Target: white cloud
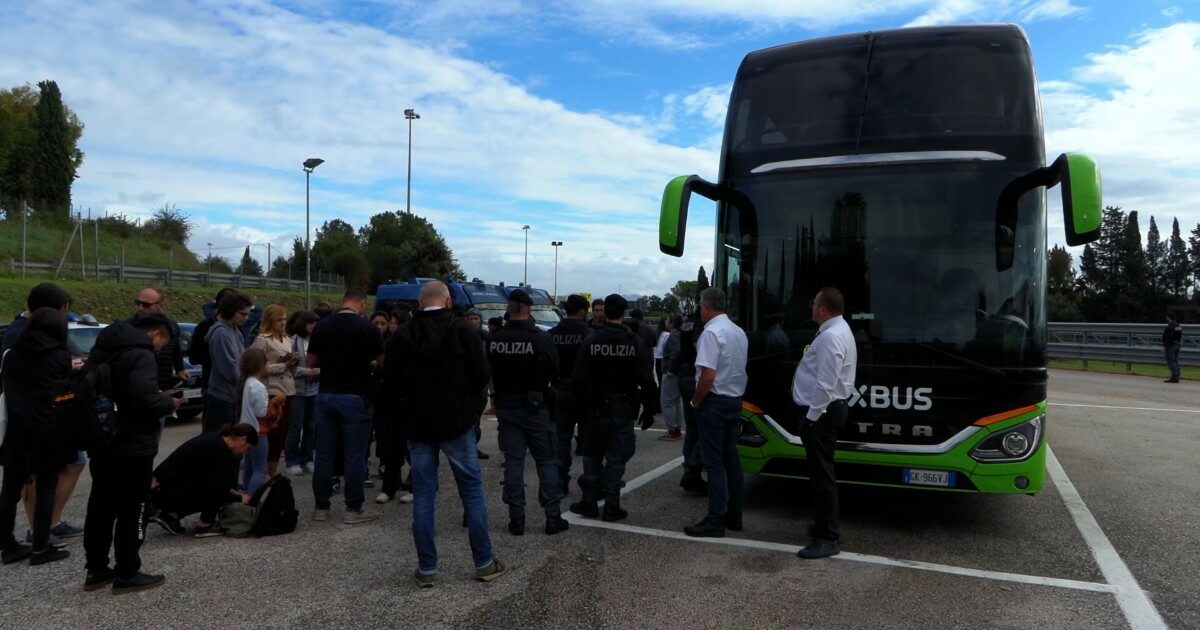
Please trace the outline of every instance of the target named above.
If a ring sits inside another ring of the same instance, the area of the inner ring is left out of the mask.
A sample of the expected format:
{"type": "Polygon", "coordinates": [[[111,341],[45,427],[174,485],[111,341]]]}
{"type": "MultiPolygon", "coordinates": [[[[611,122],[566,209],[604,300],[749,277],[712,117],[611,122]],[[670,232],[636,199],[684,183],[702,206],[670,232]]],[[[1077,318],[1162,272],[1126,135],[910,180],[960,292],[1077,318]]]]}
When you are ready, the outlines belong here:
{"type": "MultiPolygon", "coordinates": [[[[1062,151],[1084,151],[1097,159],[1103,172],[1105,203],[1138,211],[1144,222],[1153,214],[1162,226],[1170,226],[1170,217],[1178,217],[1185,231],[1200,221],[1200,211],[1194,203],[1200,196],[1200,116],[1200,83],[1180,78],[1200,75],[1200,23],[1180,23],[1165,28],[1148,30],[1136,35],[1132,44],[1119,46],[1088,56],[1087,63],[1075,70],[1073,80],[1042,83],[1043,108],[1047,133],[1047,148],[1051,157],[1062,151]]],[[[1050,236],[1061,242],[1061,232],[1050,236]]]]}
{"type": "Polygon", "coordinates": [[[1023,22],[1030,22],[1041,20],[1059,19],[1076,15],[1084,12],[1083,8],[1073,4],[1070,0],[1043,0],[1029,3],[1019,12],[1019,19],[1023,22]]]}
{"type": "Polygon", "coordinates": [[[1162,10],[1161,13],[1163,16],[1169,19],[1173,19],[1178,17],[1183,14],[1183,9],[1178,6],[1171,6],[1162,10]]]}

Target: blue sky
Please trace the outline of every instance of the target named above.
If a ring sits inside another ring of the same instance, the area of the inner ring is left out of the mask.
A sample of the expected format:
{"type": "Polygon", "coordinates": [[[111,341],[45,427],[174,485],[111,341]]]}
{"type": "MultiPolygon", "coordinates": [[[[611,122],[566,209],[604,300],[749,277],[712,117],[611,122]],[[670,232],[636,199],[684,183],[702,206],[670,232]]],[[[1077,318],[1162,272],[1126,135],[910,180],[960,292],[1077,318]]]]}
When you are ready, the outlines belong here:
{"type": "MultiPolygon", "coordinates": [[[[658,198],[670,176],[693,173],[714,178],[729,83],[741,59],[750,50],[823,35],[923,24],[1017,21],[1030,35],[1041,83],[1049,153],[1080,149],[1096,156],[1104,169],[1106,202],[1158,216],[1164,232],[1175,215],[1187,231],[1200,218],[1200,7],[1195,1],[981,0],[711,0],[411,1],[224,0],[179,2],[8,0],[0,27],[0,86],[54,79],[87,126],[82,143],[87,156],[74,190],[75,203],[100,211],[146,216],[165,202],[175,203],[197,222],[191,248],[202,254],[208,241],[232,257],[248,242],[283,248],[304,231],[304,158],[328,160],[312,176],[313,227],[335,216],[359,227],[374,213],[404,208],[407,141],[403,109],[413,107],[423,116],[413,127],[413,208],[443,232],[469,276],[512,283],[522,280],[525,224],[529,224],[529,282],[552,289],[554,240],[564,241],[558,266],[559,291],[661,293],[703,265],[711,269],[713,220],[705,205],[693,211],[684,259],[661,256],[656,247],[658,198]]],[[[1061,217],[1050,215],[1052,241],[1061,241],[1061,217]]]]}

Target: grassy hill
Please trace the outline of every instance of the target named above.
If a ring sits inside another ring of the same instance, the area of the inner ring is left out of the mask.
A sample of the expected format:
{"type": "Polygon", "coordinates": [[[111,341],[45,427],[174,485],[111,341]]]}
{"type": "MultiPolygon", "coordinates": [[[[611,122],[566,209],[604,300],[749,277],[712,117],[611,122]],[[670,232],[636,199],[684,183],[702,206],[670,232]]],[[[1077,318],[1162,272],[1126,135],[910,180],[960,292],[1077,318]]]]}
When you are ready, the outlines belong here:
{"type": "MultiPolygon", "coordinates": [[[[202,270],[203,266],[193,253],[183,246],[137,235],[127,239],[101,226],[100,233],[100,259],[102,264],[115,264],[119,262],[124,244],[126,265],[162,268],[166,269],[170,264],[174,269],[189,270],[202,270]]],[[[27,226],[27,260],[42,262],[58,262],[71,235],[71,227],[63,227],[30,220],[27,226]]],[[[20,220],[15,218],[0,221],[0,267],[7,268],[9,259],[21,259],[22,228],[20,220]]],[[[88,264],[94,264],[96,257],[96,240],[93,224],[84,223],[84,256],[88,264]]],[[[77,238],[72,245],[67,261],[75,263],[79,262],[79,242],[77,238]]]]}
{"type": "MultiPolygon", "coordinates": [[[[135,283],[115,283],[59,279],[54,281],[70,293],[73,299],[71,310],[77,313],[91,313],[101,322],[109,322],[132,315],[133,301],[141,286],[135,283]]],[[[201,305],[211,300],[219,288],[193,285],[163,287],[167,294],[166,313],[181,322],[198,322],[202,317],[201,305]]],[[[33,276],[26,278],[0,277],[0,321],[6,323],[25,309],[25,303],[29,290],[37,284],[51,279],[33,276]]],[[[254,288],[246,288],[257,305],[263,306],[273,303],[282,303],[290,312],[304,308],[305,295],[303,291],[288,291],[254,288]]],[[[313,292],[313,301],[325,300],[335,304],[340,303],[341,294],[313,292]]]]}

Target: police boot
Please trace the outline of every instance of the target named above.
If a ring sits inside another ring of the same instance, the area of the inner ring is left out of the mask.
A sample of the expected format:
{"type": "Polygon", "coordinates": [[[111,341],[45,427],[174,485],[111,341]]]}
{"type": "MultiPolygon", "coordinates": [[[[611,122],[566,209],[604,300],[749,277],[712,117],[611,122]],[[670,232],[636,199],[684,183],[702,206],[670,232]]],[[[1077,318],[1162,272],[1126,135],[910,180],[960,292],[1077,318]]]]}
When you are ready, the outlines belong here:
{"type": "Polygon", "coordinates": [[[628,512],[620,507],[619,501],[606,501],[601,519],[606,522],[611,522],[623,520],[628,517],[628,512]]]}
{"type": "Polygon", "coordinates": [[[511,517],[508,527],[511,534],[517,536],[522,536],[525,531],[525,517],[523,516],[515,516],[511,517]]]}
{"type": "Polygon", "coordinates": [[[570,512],[586,517],[595,518],[599,517],[600,513],[596,501],[588,501],[584,500],[570,504],[570,512]]]}
{"type": "Polygon", "coordinates": [[[548,535],[554,535],[569,529],[569,523],[559,515],[557,514],[552,516],[548,515],[546,519],[545,532],[548,535]]]}

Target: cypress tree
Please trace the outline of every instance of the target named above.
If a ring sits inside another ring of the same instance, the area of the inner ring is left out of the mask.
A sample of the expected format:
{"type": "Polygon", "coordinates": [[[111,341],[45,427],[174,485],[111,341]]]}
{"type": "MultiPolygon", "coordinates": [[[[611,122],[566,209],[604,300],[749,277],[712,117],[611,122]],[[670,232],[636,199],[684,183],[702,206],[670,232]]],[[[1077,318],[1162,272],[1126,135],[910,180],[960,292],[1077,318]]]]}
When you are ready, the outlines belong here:
{"type": "Polygon", "coordinates": [[[67,114],[58,86],[53,80],[38,82],[40,93],[36,111],[36,124],[37,138],[30,184],[31,205],[46,216],[60,218],[68,218],[71,204],[71,186],[76,176],[78,150],[74,146],[67,114]]]}
{"type": "Polygon", "coordinates": [[[1181,236],[1178,219],[1174,218],[1172,226],[1172,231],[1167,248],[1167,280],[1166,285],[1174,303],[1181,304],[1187,301],[1187,289],[1190,284],[1190,262],[1187,248],[1181,236]]]}

